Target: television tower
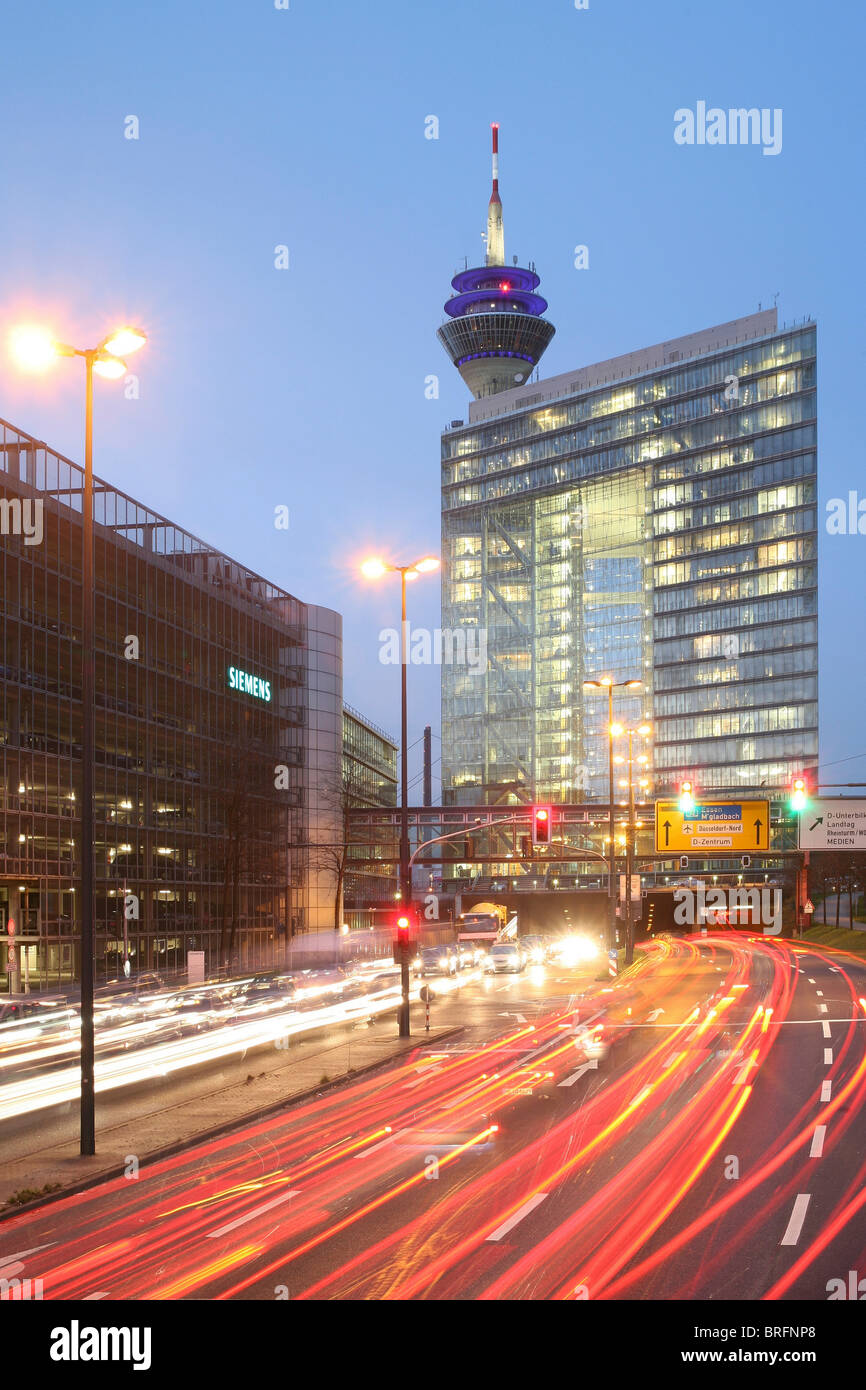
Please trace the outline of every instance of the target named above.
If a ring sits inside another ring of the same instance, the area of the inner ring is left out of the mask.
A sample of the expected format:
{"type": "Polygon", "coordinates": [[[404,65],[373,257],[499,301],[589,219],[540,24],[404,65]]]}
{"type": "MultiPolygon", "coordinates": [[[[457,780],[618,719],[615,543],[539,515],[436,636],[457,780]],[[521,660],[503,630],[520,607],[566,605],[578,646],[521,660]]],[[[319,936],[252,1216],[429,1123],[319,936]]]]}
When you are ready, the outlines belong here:
{"type": "Polygon", "coordinates": [[[520,386],[527,381],[556,331],[553,325],[542,317],[548,306],[546,300],[534,292],[541,281],[534,270],[514,265],[506,267],[502,210],[498,184],[498,124],[492,124],[492,190],[488,206],[487,248],[484,266],[463,270],[451,282],[454,293],[444,306],[448,319],[437,331],[438,338],[476,399],[520,386]]]}

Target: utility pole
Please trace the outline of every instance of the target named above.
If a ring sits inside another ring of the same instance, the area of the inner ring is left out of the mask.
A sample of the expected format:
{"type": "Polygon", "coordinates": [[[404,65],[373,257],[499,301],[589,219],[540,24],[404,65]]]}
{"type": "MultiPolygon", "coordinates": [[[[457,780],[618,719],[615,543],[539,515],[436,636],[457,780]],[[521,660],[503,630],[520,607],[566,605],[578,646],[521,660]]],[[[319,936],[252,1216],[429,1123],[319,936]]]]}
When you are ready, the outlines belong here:
{"type": "Polygon", "coordinates": [[[432,730],[430,725],[424,727],[423,742],[423,806],[432,806],[432,730]]]}

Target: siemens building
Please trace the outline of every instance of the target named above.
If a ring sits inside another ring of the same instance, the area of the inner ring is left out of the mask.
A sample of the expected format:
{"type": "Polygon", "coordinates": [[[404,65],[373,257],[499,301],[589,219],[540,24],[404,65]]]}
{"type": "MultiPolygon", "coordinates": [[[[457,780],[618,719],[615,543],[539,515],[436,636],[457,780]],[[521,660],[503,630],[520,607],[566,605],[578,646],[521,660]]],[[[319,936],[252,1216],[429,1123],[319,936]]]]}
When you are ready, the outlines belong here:
{"type": "MultiPolygon", "coordinates": [[[[488,267],[483,313],[457,280],[440,338],[474,393],[466,423],[457,420],[442,435],[443,628],[475,627],[486,635],[487,669],[442,666],[443,800],[458,806],[533,801],[600,801],[608,796],[608,703],[583,691],[586,680],[642,681],[643,689],[617,691],[616,714],[621,723],[652,720],[652,796],[670,795],[684,778],[705,793],[779,795],[802,769],[818,762],[816,388],[816,325],[808,320],[780,328],[774,308],[543,380],[524,380],[522,364],[505,387],[514,339],[525,345],[500,238],[498,272],[488,267]],[[485,341],[463,362],[473,315],[481,312],[485,341]],[[459,336],[452,331],[454,314],[467,325],[459,336]]],[[[524,314],[540,314],[546,306],[534,293],[525,295],[524,314]]]]}
{"type": "MultiPolygon", "coordinates": [[[[294,597],[98,478],[94,486],[95,593],[95,912],[98,984],[144,971],[184,968],[188,950],[205,951],[207,969],[278,965],[292,936],[333,925],[335,884],[317,850],[342,835],[329,792],[340,782],[343,754],[342,635],[340,615],[294,597]]],[[[0,986],[19,990],[60,987],[79,978],[80,905],[82,526],[83,470],[12,425],[0,422],[0,565],[2,573],[0,752],[3,773],[0,830],[0,926],[14,925],[14,948],[0,986]]]]}

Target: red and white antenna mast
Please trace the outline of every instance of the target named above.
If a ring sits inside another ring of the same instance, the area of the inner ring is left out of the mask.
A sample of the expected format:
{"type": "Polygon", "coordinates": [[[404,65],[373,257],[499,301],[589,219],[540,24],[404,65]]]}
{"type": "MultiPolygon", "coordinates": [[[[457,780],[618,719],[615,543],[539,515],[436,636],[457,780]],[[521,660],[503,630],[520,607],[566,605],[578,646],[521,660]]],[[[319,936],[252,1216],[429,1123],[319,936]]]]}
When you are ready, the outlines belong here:
{"type": "Polygon", "coordinates": [[[498,123],[492,123],[492,190],[488,208],[488,218],[486,264],[494,266],[505,266],[503,215],[498,183],[498,138],[499,128],[498,123]]]}

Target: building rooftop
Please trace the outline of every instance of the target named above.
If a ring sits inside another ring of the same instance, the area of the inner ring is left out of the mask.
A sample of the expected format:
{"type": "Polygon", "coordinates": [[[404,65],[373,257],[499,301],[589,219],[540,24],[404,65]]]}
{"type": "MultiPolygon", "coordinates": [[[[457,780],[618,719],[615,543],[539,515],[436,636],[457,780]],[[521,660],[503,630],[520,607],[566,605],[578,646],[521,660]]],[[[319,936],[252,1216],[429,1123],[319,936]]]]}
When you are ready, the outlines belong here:
{"type": "Polygon", "coordinates": [[[778,332],[778,313],[775,307],[721,324],[561,374],[472,401],[469,405],[469,424],[472,425],[535,405],[687,361],[701,355],[778,332]]]}
{"type": "MultiPolygon", "coordinates": [[[[94,475],[94,525],[110,531],[154,558],[182,570],[192,578],[229,591],[233,598],[258,609],[267,608],[291,622],[299,621],[301,601],[171,521],[94,475]]],[[[0,418],[0,472],[65,509],[81,514],[83,502],[84,468],[0,418]]]]}
{"type": "Polygon", "coordinates": [[[343,706],[343,712],[351,718],[390,744],[396,749],[399,745],[396,739],[378,726],[354,707],[344,701],[343,706]]]}

